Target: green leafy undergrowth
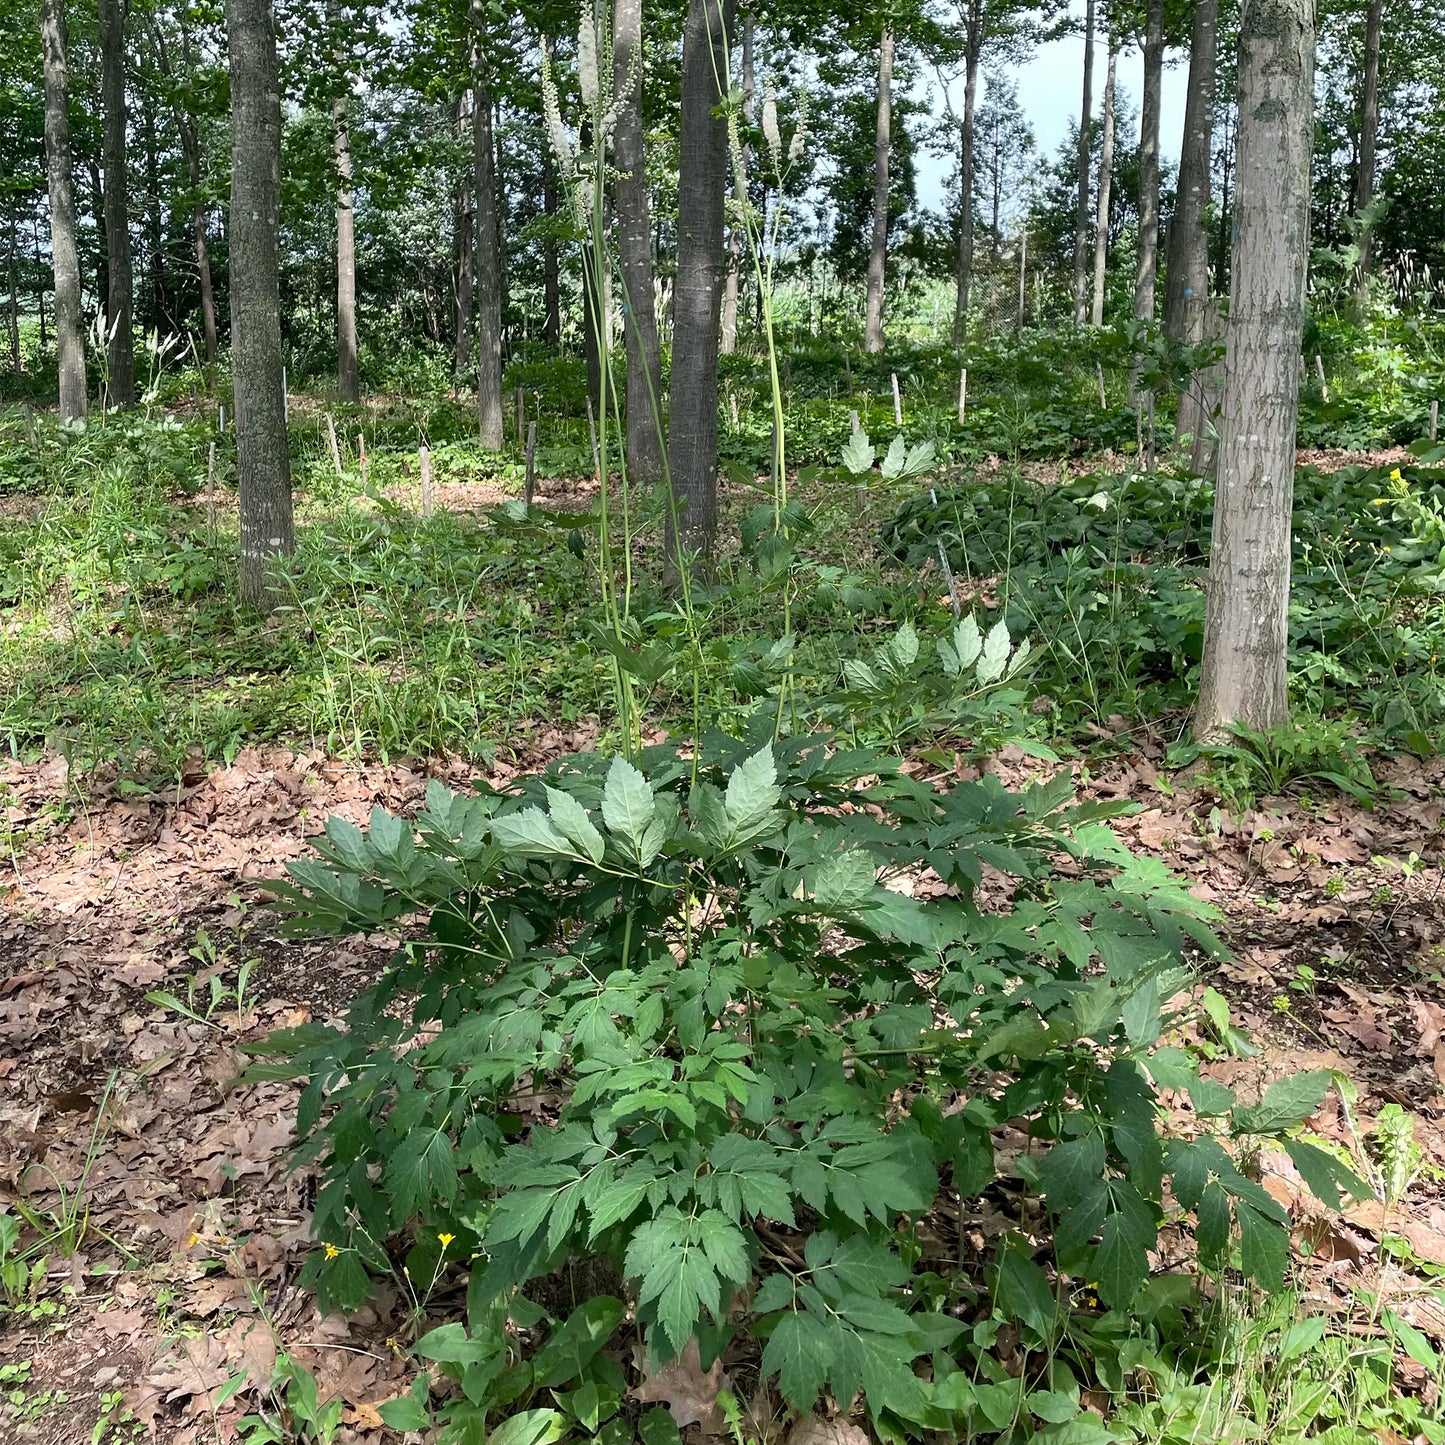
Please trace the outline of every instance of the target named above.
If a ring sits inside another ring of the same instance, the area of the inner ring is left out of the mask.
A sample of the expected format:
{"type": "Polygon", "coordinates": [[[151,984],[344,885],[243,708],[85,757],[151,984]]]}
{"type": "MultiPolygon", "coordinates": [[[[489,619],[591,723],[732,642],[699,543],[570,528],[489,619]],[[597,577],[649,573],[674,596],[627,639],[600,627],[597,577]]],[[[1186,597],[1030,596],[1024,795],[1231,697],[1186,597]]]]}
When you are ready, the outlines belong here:
{"type": "Polygon", "coordinates": [[[1132,858],[1106,824],[1113,805],[1074,802],[1067,775],[1013,794],[992,778],[940,792],[900,774],[894,759],[823,736],[767,737],[615,756],[577,755],[505,792],[452,793],[433,783],[423,812],[409,823],[376,810],[366,831],[337,818],[280,887],[296,931],[369,932],[425,919],[388,974],[353,1005],[343,1029],[314,1025],[272,1037],[258,1076],[303,1076],[300,1157],[321,1167],[309,1279],[326,1307],[359,1307],[381,1275],[409,1289],[471,1259],[466,1315],[417,1347],[458,1381],[460,1392],[437,1406],[450,1440],[472,1440],[508,1414],[561,1433],[562,1385],[621,1393],[615,1363],[594,1375],[561,1365],[579,1331],[595,1342],[622,1328],[623,1299],[654,1363],[697,1344],[703,1368],[725,1351],[749,1351],[795,1410],[859,1395],[884,1437],[1006,1430],[1032,1419],[1085,1430],[1078,1392],[1091,1367],[1062,1353],[1073,1295],[1086,1283],[1121,1327],[1148,1284],[1159,1225],[1180,1210],[1194,1219],[1200,1264],[1282,1284],[1288,1233],[1284,1212],[1233,1160],[1229,1137],[1282,1138],[1305,1177],[1328,1196],[1347,1175],[1329,1156],[1287,1136],[1321,1102],[1327,1075],[1286,1079],[1249,1108],[1201,1075],[1190,1053],[1161,1043],[1192,958],[1218,952],[1206,908],[1157,863],[1132,858]],[[1004,1180],[1042,1197],[1053,1228],[1042,1248],[1018,1225],[979,1268],[941,1268],[921,1229],[1004,1180]],[[537,1352],[519,1348],[516,1328],[544,1330],[535,1302],[540,1281],[602,1276],[581,1325],[554,1325],[537,1352]],[[1187,1093],[1200,1122],[1194,1137],[1161,1136],[1157,1090],[1187,1093]],[[1032,1141],[1023,1157],[997,1156],[994,1133],[1009,1121],[1032,1141]],[[1025,1356],[1010,1369],[996,1346],[1005,1324],[1025,1356]]]}

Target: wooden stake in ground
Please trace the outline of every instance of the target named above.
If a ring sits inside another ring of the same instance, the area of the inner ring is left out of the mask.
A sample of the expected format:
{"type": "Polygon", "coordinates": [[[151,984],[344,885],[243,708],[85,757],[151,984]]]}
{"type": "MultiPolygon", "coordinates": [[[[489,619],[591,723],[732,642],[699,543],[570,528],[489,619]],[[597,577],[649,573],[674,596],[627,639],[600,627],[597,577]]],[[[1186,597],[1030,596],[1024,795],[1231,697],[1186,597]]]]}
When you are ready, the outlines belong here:
{"type": "Polygon", "coordinates": [[[1322,356],[1317,352],[1315,359],[1316,370],[1321,390],[1321,397],[1323,401],[1328,402],[1329,398],[1325,372],[1322,356]]]}
{"type": "Polygon", "coordinates": [[[851,434],[856,434],[860,429],[860,418],[858,410],[854,409],[850,411],[850,428],[851,434]]]}
{"type": "Polygon", "coordinates": [[[1151,391],[1148,396],[1148,438],[1147,471],[1152,474],[1156,468],[1157,453],[1156,432],[1156,395],[1151,391]]]}
{"type": "Polygon", "coordinates": [[[537,423],[534,419],[528,423],[525,456],[524,506],[529,509],[532,505],[535,493],[535,458],[537,423]]]}
{"type": "Polygon", "coordinates": [[[361,483],[363,490],[367,486],[368,470],[368,460],[365,442],[364,433],[358,432],[357,437],[357,445],[361,483]]]}
{"type": "Polygon", "coordinates": [[[900,387],[896,373],[891,373],[891,379],[896,425],[903,426],[903,418],[900,387]]]}
{"type": "Polygon", "coordinates": [[[1096,372],[1099,395],[1099,404],[1101,409],[1107,408],[1107,401],[1104,377],[1101,362],[1096,361],[1096,372]]]}
{"type": "Polygon", "coordinates": [[[224,403],[218,405],[218,432],[224,435],[226,428],[226,416],[224,403]]]}
{"type": "Polygon", "coordinates": [[[1439,409],[1439,400],[1433,400],[1430,407],[1429,438],[1432,442],[1437,440],[1439,409]]]}
{"type": "Polygon", "coordinates": [[[329,412],[324,413],[328,436],[329,445],[336,473],[339,478],[343,476],[343,467],[339,447],[339,443],[333,418],[329,412]]]}
{"type": "Polygon", "coordinates": [[[216,529],[215,480],[216,444],[213,439],[208,445],[207,488],[207,519],[208,529],[213,541],[216,529]]]}
{"type": "Polygon", "coordinates": [[[603,480],[602,473],[599,443],[591,397],[587,397],[587,414],[594,469],[594,473],[600,486],[603,480]]]}
{"type": "Polygon", "coordinates": [[[430,518],[433,514],[432,478],[429,448],[423,443],[419,449],[419,463],[421,483],[421,504],[423,516],[430,518]]]}
{"type": "Polygon", "coordinates": [[[962,368],[960,375],[958,398],[957,416],[960,426],[966,422],[967,397],[967,368],[962,368]]]}

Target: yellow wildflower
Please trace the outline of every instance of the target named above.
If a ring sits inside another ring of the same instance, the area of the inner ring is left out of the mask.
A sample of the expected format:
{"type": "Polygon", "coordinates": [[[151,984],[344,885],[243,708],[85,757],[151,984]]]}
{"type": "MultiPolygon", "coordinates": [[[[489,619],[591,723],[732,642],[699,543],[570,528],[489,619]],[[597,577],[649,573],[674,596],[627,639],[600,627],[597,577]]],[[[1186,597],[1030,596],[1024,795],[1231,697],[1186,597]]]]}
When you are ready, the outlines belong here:
{"type": "Polygon", "coordinates": [[[1398,482],[1402,480],[1402,475],[1400,469],[1397,467],[1390,471],[1390,480],[1398,482]]]}
{"type": "Polygon", "coordinates": [[[444,1249],[450,1246],[454,1239],[454,1234],[442,1232],[437,1235],[438,1239],[444,1249]]]}
{"type": "Polygon", "coordinates": [[[200,1233],[192,1233],[188,1239],[186,1247],[192,1248],[202,1241],[200,1233]]]}
{"type": "Polygon", "coordinates": [[[334,1259],[339,1257],[340,1251],[335,1245],[327,1244],[325,1247],[325,1257],[328,1259],[334,1259]]]}

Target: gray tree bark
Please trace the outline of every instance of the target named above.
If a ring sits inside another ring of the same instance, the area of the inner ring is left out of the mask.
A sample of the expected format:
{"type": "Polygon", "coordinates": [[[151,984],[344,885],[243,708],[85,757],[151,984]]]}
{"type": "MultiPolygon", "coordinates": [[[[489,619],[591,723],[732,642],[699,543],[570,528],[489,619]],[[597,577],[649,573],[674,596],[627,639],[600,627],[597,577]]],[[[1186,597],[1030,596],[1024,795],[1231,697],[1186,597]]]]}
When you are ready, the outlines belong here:
{"type": "MultiPolygon", "coordinates": [[[[721,329],[721,353],[730,355],[736,350],[742,255],[746,239],[742,223],[731,228],[728,244],[728,263],[724,293],[721,329]]],[[[744,124],[751,124],[755,91],[754,36],[755,17],[750,13],[744,17],[742,28],[742,59],[741,63],[742,117],[744,124]]],[[[741,161],[737,200],[740,205],[747,205],[747,180],[751,158],[750,149],[744,140],[740,147],[741,161]]]]}
{"type": "Polygon", "coordinates": [[[1164,319],[1164,334],[1179,339],[1197,339],[1197,324],[1208,289],[1208,242],[1207,215],[1211,192],[1212,134],[1215,99],[1219,0],[1195,0],[1182,144],[1174,214],[1169,233],[1164,319]]]}
{"type": "Polygon", "coordinates": [[[729,50],[734,0],[690,0],[684,29],[679,140],[679,179],[677,273],[674,286],[668,446],[668,458],[676,522],[670,516],[663,579],[674,585],[689,555],[709,556],[716,532],[717,494],[718,362],[720,339],[720,304],[726,263],[724,229],[728,157],[727,122],[718,112],[730,74],[729,50]]]}
{"type": "Polygon", "coordinates": [[[232,182],[229,237],[233,376],[239,488],[240,536],[239,596],[243,604],[269,611],[279,600],[275,561],[294,552],[294,528],[281,343],[277,249],[279,220],[281,116],[272,0],[226,0],[232,115],[232,182]]]}
{"type": "Polygon", "coordinates": [[[136,398],[133,323],[133,267],[129,231],[126,137],[124,15],[121,0],[100,0],[98,5],[103,121],[104,205],[108,269],[108,295],[106,305],[106,325],[109,332],[107,389],[111,403],[121,407],[133,407],[136,398]]]}
{"type": "MultiPolygon", "coordinates": [[[[471,359],[471,335],[474,283],[475,235],[471,178],[469,173],[459,183],[454,209],[454,245],[457,261],[457,275],[454,326],[453,380],[456,385],[462,384],[471,359]]],[[[455,121],[459,134],[465,134],[470,122],[463,97],[456,102],[455,121]]]]}
{"type": "Polygon", "coordinates": [[[965,82],[963,111],[960,123],[960,224],[956,273],[956,291],[954,333],[955,340],[960,342],[965,338],[970,298],[975,245],[973,199],[976,158],[975,119],[979,70],[983,43],[983,0],[969,0],[965,33],[965,82]]]}
{"type": "Polygon", "coordinates": [[[1078,188],[1076,205],[1073,295],[1075,325],[1083,325],[1088,313],[1088,232],[1090,216],[1090,173],[1092,110],[1093,48],[1095,25],[1095,0],[1087,0],[1084,36],[1085,43],[1080,118],[1077,143],[1078,188]]]}
{"type": "Polygon", "coordinates": [[[1217,741],[1235,721],[1260,731],[1288,721],[1287,654],[1292,509],[1299,375],[1309,234],[1310,169],[1313,128],[1314,0],[1245,0],[1241,12],[1236,184],[1230,313],[1200,696],[1194,723],[1195,737],[1217,741]]]}
{"type": "Polygon", "coordinates": [[[1370,0],[1366,9],[1355,207],[1355,214],[1360,226],[1358,240],[1359,250],[1355,278],[1356,302],[1361,308],[1368,307],[1372,236],[1368,213],[1375,196],[1377,152],[1380,108],[1379,99],[1380,55],[1384,0],[1370,0]]]}
{"type": "Polygon", "coordinates": [[[880,38],[875,136],[874,194],[865,306],[865,351],[879,354],[885,349],[884,314],[884,297],[889,211],[891,142],[891,95],[894,58],[894,37],[890,26],[885,25],[880,38]]]}
{"type": "Polygon", "coordinates": [[[1091,321],[1094,326],[1103,325],[1107,269],[1108,236],[1115,148],[1115,101],[1117,70],[1117,48],[1111,35],[1109,42],[1105,89],[1103,98],[1102,137],[1094,245],[1091,321]]]}
{"type": "Polygon", "coordinates": [[[336,318],[338,357],[338,397],[343,404],[356,404],[360,399],[357,327],[355,232],[352,181],[352,159],[349,135],[348,102],[345,95],[339,95],[333,100],[334,157],[337,175],[336,218],[337,291],[336,318]]]}
{"type": "Polygon", "coordinates": [[[474,186],[477,227],[476,273],[476,302],[478,315],[477,368],[479,442],[484,449],[498,451],[505,445],[502,393],[502,280],[491,90],[483,69],[485,63],[479,55],[473,90],[474,186]]]}
{"type": "Polygon", "coordinates": [[[1155,316],[1157,279],[1160,194],[1160,121],[1164,48],[1164,0],[1147,0],[1145,35],[1143,41],[1143,84],[1141,104],[1139,159],[1139,231],[1133,313],[1136,320],[1150,323],[1155,316]]]}
{"type": "Polygon", "coordinates": [[[81,313],[81,285],[76,243],[76,221],[68,111],[68,83],[64,0],[42,0],[42,37],[44,76],[44,124],[49,200],[52,262],[55,294],[54,321],[59,378],[59,407],[62,423],[85,417],[88,405],[85,360],[81,313]]]}
{"type": "Polygon", "coordinates": [[[625,450],[629,476],[644,485],[660,480],[666,470],[663,440],[662,382],[651,251],[651,212],[647,181],[641,103],[643,66],[641,0],[614,0],[614,81],[617,111],[613,137],[613,156],[616,168],[615,203],[620,268],[623,285],[624,341],[627,360],[626,381],[625,450]]]}

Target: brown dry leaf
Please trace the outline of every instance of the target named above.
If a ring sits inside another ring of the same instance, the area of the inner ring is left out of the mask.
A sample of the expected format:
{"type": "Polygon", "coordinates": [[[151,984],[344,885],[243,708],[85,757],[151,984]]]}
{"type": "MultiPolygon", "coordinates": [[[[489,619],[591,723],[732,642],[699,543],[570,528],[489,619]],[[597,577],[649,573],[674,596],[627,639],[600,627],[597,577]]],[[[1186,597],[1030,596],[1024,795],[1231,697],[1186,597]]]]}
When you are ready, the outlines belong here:
{"type": "Polygon", "coordinates": [[[723,1370],[721,1359],[715,1360],[707,1373],[701,1370],[699,1346],[696,1339],[690,1339],[682,1354],[654,1371],[649,1361],[643,1361],[643,1380],[631,1393],[641,1403],[665,1403],[678,1428],[698,1424],[704,1434],[724,1434],[728,1427],[715,1403],[721,1389],[731,1389],[731,1382],[723,1370]]]}
{"type": "Polygon", "coordinates": [[[169,1404],[191,1396],[208,1396],[232,1376],[224,1348],[219,1339],[209,1336],[179,1339],[171,1352],[157,1361],[145,1380],[147,1386],[158,1393],[164,1402],[169,1404]]]}
{"type": "Polygon", "coordinates": [[[827,1419],[811,1413],[796,1421],[786,1438],[786,1445],[869,1445],[868,1436],[861,1428],[844,1418],[836,1417],[827,1419]]]}

